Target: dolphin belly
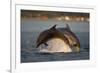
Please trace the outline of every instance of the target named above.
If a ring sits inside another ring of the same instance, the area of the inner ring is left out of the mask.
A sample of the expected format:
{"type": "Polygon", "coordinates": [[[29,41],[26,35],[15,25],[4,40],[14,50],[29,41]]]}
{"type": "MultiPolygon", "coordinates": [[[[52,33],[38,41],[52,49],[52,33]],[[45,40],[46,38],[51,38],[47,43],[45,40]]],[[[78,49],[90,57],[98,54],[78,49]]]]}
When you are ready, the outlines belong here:
{"type": "Polygon", "coordinates": [[[54,53],[55,52],[72,52],[72,50],[69,45],[67,45],[62,39],[56,38],[54,38],[52,39],[47,42],[48,46],[46,46],[43,44],[39,46],[39,51],[42,52],[54,53]]]}

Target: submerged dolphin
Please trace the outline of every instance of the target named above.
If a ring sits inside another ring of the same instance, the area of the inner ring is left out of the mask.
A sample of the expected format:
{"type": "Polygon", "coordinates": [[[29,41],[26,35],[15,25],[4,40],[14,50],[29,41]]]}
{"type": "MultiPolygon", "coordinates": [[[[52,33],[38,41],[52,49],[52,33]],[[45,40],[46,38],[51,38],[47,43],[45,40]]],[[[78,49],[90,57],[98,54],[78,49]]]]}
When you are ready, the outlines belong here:
{"type": "Polygon", "coordinates": [[[72,31],[68,24],[66,24],[66,28],[65,31],[63,31],[59,30],[65,35],[66,39],[67,37],[70,45],[70,46],[74,52],[79,52],[80,50],[80,42],[76,35],[75,35],[73,31],[72,33],[72,31]]]}
{"type": "MultiPolygon", "coordinates": [[[[43,45],[48,46],[47,42],[52,39],[57,38],[58,38],[64,41],[66,44],[67,45],[73,50],[71,51],[78,52],[80,51],[80,43],[78,39],[74,33],[73,33],[67,23],[67,27],[65,32],[63,32],[63,31],[56,28],[56,25],[55,25],[49,29],[45,30],[46,31],[41,32],[38,38],[36,43],[37,45],[36,44],[37,49],[41,44],[45,44],[43,45]]],[[[55,41],[55,43],[56,43],[56,42],[55,41]]]]}

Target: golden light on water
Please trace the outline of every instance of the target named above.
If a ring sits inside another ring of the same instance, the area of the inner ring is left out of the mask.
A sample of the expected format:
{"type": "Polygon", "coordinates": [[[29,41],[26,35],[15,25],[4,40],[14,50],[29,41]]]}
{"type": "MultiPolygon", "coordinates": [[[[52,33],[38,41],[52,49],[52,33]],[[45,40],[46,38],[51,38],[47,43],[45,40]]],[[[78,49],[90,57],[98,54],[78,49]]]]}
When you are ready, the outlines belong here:
{"type": "Polygon", "coordinates": [[[85,21],[89,22],[89,14],[87,13],[79,13],[65,12],[67,13],[59,12],[51,12],[47,11],[49,12],[43,11],[29,11],[25,10],[27,11],[23,10],[21,14],[22,17],[27,18],[31,18],[45,20],[52,19],[62,21],[85,21]]]}
{"type": "Polygon", "coordinates": [[[65,20],[69,20],[71,19],[67,16],[65,16],[65,20]]]}
{"type": "Polygon", "coordinates": [[[80,21],[84,21],[84,17],[79,18],[82,20],[80,21]]]}
{"type": "Polygon", "coordinates": [[[69,21],[89,21],[89,18],[83,17],[74,17],[76,16],[72,17],[73,16],[69,17],[71,16],[66,16],[64,17],[57,17],[56,19],[60,21],[62,20],[69,21]]]}
{"type": "Polygon", "coordinates": [[[59,20],[62,20],[62,18],[60,17],[56,18],[59,20]]]}

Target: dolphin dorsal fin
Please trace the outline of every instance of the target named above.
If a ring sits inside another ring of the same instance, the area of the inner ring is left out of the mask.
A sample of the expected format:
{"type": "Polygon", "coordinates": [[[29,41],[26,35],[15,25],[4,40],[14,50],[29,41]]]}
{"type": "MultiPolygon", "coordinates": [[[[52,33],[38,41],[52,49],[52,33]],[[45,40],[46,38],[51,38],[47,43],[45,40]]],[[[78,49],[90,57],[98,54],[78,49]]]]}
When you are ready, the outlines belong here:
{"type": "Polygon", "coordinates": [[[57,24],[56,24],[49,29],[55,29],[57,24]]]}
{"type": "Polygon", "coordinates": [[[66,26],[67,30],[71,30],[68,24],[66,24],[66,26]]]}

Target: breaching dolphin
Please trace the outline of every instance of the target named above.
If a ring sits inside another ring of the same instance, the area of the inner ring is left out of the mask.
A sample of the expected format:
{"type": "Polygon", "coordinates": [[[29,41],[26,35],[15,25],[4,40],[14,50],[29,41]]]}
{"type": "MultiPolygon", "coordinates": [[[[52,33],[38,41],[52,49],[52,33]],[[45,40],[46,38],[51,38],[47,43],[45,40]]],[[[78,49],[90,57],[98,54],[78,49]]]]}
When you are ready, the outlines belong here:
{"type": "Polygon", "coordinates": [[[79,52],[80,50],[80,42],[78,38],[74,33],[73,31],[72,33],[72,31],[68,24],[66,24],[66,28],[65,31],[63,31],[59,30],[66,36],[64,37],[68,38],[69,43],[71,48],[72,48],[73,52],[79,52]]]}
{"type": "MultiPolygon", "coordinates": [[[[63,31],[62,31],[56,28],[56,25],[55,25],[49,29],[45,30],[46,31],[41,32],[37,39],[36,44],[37,49],[40,45],[44,44],[46,46],[50,45],[46,43],[52,39],[57,38],[63,40],[66,44],[66,46],[67,44],[69,48],[70,47],[73,52],[79,52],[80,48],[80,43],[78,39],[74,33],[73,33],[67,23],[67,27],[64,33],[63,31]]],[[[55,43],[56,43],[56,42],[55,41],[55,43]]],[[[58,46],[59,46],[59,45],[58,44],[58,46]]],[[[63,48],[62,47],[62,49],[63,49],[63,48]]]]}
{"type": "Polygon", "coordinates": [[[69,44],[69,42],[67,38],[67,37],[64,36],[64,34],[55,28],[57,26],[55,25],[49,29],[45,30],[46,31],[41,32],[38,38],[36,44],[37,42],[37,46],[35,47],[39,47],[41,44],[45,44],[47,47],[48,44],[46,42],[53,38],[59,38],[63,40],[66,44],[69,44]]]}

